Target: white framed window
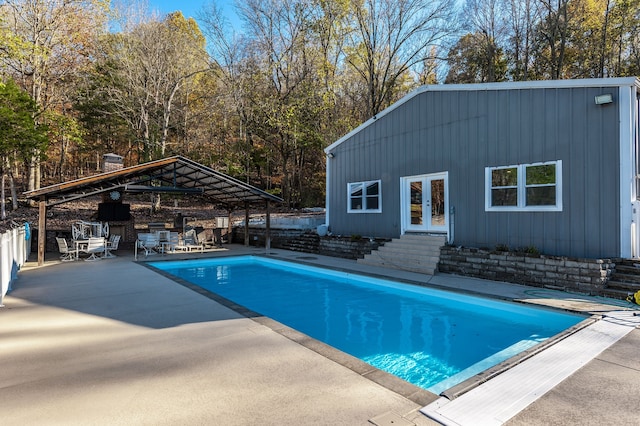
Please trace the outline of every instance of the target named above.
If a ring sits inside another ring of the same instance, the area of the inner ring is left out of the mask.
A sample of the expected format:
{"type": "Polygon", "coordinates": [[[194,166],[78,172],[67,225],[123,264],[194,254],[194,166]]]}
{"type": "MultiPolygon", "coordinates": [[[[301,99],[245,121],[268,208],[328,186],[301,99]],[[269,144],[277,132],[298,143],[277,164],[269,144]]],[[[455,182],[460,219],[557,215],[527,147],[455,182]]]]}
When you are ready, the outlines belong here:
{"type": "Polygon", "coordinates": [[[381,180],[374,180],[372,181],[348,183],[347,194],[348,194],[347,207],[347,213],[382,213],[381,190],[381,180]]]}
{"type": "Polygon", "coordinates": [[[562,211],[562,160],[547,162],[507,166],[489,167],[485,168],[485,211],[562,211]]]}

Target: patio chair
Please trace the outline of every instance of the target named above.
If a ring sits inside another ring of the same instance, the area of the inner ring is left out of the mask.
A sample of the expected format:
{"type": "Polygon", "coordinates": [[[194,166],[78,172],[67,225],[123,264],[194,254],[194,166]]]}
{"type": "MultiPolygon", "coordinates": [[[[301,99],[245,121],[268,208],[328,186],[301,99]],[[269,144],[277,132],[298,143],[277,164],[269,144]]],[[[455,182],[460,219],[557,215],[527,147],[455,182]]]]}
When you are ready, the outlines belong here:
{"type": "Polygon", "coordinates": [[[106,258],[111,258],[116,257],[112,252],[112,251],[116,251],[118,248],[121,237],[120,235],[114,235],[112,234],[109,238],[109,239],[106,243],[105,252],[103,257],[106,258]]]}
{"type": "Polygon", "coordinates": [[[58,248],[61,255],[60,258],[62,262],[71,261],[75,261],[77,258],[77,251],[70,247],[69,246],[65,238],[56,237],[58,248]]]}
{"type": "Polygon", "coordinates": [[[160,248],[161,253],[165,255],[165,252],[169,252],[173,251],[173,247],[177,244],[172,244],[171,239],[171,232],[168,230],[162,230],[158,231],[154,231],[158,239],[158,244],[160,248]]]}
{"type": "Polygon", "coordinates": [[[160,246],[159,238],[157,233],[138,233],[138,239],[136,243],[138,249],[141,249],[145,251],[145,257],[149,255],[157,253],[156,249],[160,246]]]}
{"type": "Polygon", "coordinates": [[[198,242],[198,239],[196,231],[194,228],[187,230],[183,233],[182,242],[176,246],[176,250],[177,249],[188,251],[191,251],[195,249],[199,249],[202,251],[204,246],[198,242]]]}
{"type": "Polygon", "coordinates": [[[205,229],[197,234],[197,239],[199,244],[200,244],[205,248],[210,248],[219,246],[218,242],[215,237],[213,229],[205,229]]]}
{"type": "Polygon", "coordinates": [[[162,247],[162,253],[171,253],[175,252],[177,246],[180,244],[179,235],[177,232],[168,232],[168,234],[164,240],[163,239],[159,240],[162,247]]]}
{"type": "Polygon", "coordinates": [[[106,249],[106,242],[105,238],[101,237],[91,237],[87,240],[87,244],[80,250],[84,253],[90,254],[84,261],[94,261],[101,260],[100,253],[104,254],[106,249]]]}

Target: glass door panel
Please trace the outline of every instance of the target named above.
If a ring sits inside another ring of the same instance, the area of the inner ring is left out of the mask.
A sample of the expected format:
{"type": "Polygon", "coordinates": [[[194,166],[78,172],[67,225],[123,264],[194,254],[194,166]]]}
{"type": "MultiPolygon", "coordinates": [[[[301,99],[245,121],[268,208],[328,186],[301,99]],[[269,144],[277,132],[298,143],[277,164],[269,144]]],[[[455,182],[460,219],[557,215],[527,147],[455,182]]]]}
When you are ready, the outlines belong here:
{"type": "Polygon", "coordinates": [[[439,179],[430,179],[431,187],[430,197],[431,199],[431,227],[443,227],[445,224],[445,200],[444,179],[437,178],[439,179]]]}
{"type": "Polygon", "coordinates": [[[414,181],[410,183],[410,221],[411,225],[421,225],[424,223],[423,216],[423,181],[414,181]]]}

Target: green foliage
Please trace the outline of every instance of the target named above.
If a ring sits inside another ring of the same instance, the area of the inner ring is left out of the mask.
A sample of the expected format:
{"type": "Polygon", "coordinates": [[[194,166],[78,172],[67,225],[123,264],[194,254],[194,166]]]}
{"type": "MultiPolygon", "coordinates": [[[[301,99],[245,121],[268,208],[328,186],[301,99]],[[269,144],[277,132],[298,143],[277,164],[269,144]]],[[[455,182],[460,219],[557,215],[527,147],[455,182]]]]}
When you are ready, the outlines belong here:
{"type": "MultiPolygon", "coordinates": [[[[447,1],[254,0],[239,3],[238,12],[245,23],[242,36],[234,36],[211,4],[198,22],[175,11],[163,18],[131,16],[109,32],[104,24],[109,0],[61,2],[11,2],[16,8],[0,7],[0,76],[10,76],[34,97],[39,109],[30,115],[36,122],[49,123],[51,140],[44,176],[61,179],[94,172],[96,153],[117,152],[130,164],[173,154],[184,155],[281,196],[293,207],[321,205],[324,201],[325,165],[324,148],[420,84],[467,83],[513,80],[640,75],[640,0],[582,0],[532,1],[466,0],[463,4],[447,1]],[[32,21],[13,19],[32,4],[32,21]],[[460,5],[461,14],[456,20],[451,12],[460,5]]],[[[529,167],[526,182],[541,185],[556,181],[551,169],[529,167]]],[[[14,137],[0,142],[26,157],[39,151],[14,137]]],[[[508,170],[494,173],[495,182],[504,185],[516,178],[508,170]]],[[[540,198],[552,196],[552,189],[538,189],[540,198]]]]}
{"type": "Polygon", "coordinates": [[[9,80],[0,85],[0,156],[6,160],[10,156],[16,156],[27,160],[34,152],[45,151],[48,142],[47,135],[47,127],[43,125],[37,125],[34,118],[38,113],[38,108],[33,100],[11,80],[9,80]]]}
{"type": "Polygon", "coordinates": [[[449,51],[448,55],[449,71],[446,78],[445,83],[470,83],[503,81],[506,77],[507,69],[507,61],[502,49],[495,44],[495,40],[489,39],[486,35],[475,33],[473,34],[467,34],[459,39],[455,46],[449,51]]]}

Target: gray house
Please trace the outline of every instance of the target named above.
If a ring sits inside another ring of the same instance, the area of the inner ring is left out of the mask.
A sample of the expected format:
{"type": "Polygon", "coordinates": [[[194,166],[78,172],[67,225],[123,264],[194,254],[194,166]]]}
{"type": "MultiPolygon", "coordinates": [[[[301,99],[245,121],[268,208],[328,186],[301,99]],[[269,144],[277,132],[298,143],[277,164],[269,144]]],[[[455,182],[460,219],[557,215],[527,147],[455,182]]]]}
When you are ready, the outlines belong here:
{"type": "Polygon", "coordinates": [[[591,258],[640,256],[640,174],[639,137],[640,81],[636,78],[598,79],[424,86],[409,94],[325,149],[327,160],[326,223],[333,234],[394,238],[411,233],[441,233],[451,244],[475,247],[535,247],[544,254],[591,258]]]}

